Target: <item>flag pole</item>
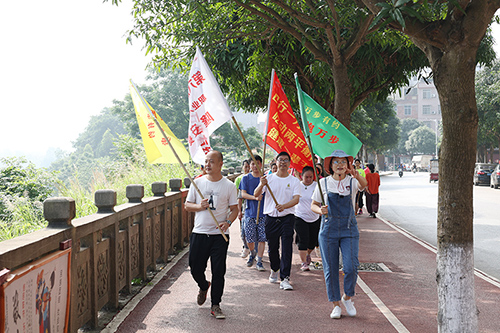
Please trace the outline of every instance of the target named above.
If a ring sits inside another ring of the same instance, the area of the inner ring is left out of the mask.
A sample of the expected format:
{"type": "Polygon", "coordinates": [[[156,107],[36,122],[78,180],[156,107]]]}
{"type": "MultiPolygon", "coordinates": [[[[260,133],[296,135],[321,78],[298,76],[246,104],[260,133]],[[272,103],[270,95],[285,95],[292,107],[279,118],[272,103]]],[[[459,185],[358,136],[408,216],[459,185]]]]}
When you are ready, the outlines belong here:
{"type": "Polygon", "coordinates": [[[316,167],[314,163],[314,153],[312,148],[312,144],[311,140],[310,135],[305,122],[306,120],[304,112],[304,106],[303,104],[301,88],[298,79],[298,74],[294,72],[294,77],[296,82],[298,97],[299,104],[302,121],[303,132],[304,132],[307,139],[308,144],[310,152],[311,152],[311,158],[313,166],[314,174],[315,175],[320,194],[322,202],[322,205],[325,205],[325,201],[320,183],[319,178],[316,167]]]}
{"type": "MultiPolygon", "coordinates": [[[[270,102],[271,104],[273,81],[275,72],[274,67],[272,70],[271,77],[268,100],[267,115],[264,144],[262,161],[263,160],[261,173],[264,174],[264,167],[265,159],[267,144],[267,137],[269,122],[269,118],[270,102]]],[[[261,199],[258,204],[257,217],[256,224],[258,224],[259,220],[259,215],[260,211],[261,199]]]]}
{"type": "MultiPolygon", "coordinates": [[[[182,162],[180,158],[170,142],[169,142],[168,138],[159,123],[155,116],[152,114],[151,109],[146,105],[148,105],[142,96],[139,92],[134,82],[130,80],[131,83],[141,99],[143,103],[146,107],[149,113],[156,125],[160,130],[161,133],[170,147],[174,155],[184,171],[188,177],[191,183],[202,199],[203,200],[204,198],[202,193],[194,181],[189,172],[185,166],[182,162]]],[[[228,243],[229,241],[225,233],[221,230],[220,226],[213,213],[209,208],[208,210],[212,217],[217,227],[224,238],[228,243]]]]}
{"type": "MultiPolygon", "coordinates": [[[[232,116],[232,119],[235,124],[236,127],[245,144],[247,149],[249,152],[254,163],[257,164],[255,157],[252,152],[250,147],[249,147],[248,143],[243,134],[234,116],[232,116]]],[[[269,184],[266,184],[267,187],[276,205],[278,205],[278,203],[270,187],[269,188],[269,184]]],[[[262,177],[263,173],[261,169],[259,167],[259,172],[262,177]]]]}

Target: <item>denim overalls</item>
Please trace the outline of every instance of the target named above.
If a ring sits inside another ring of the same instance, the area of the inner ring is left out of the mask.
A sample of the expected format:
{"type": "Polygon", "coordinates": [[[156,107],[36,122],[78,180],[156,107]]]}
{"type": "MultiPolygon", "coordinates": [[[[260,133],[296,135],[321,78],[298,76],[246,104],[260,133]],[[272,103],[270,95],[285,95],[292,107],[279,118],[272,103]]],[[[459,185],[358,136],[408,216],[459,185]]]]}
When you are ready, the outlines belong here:
{"type": "Polygon", "coordinates": [[[347,197],[336,193],[329,192],[327,186],[327,179],[325,182],[325,188],[328,200],[328,217],[322,216],[322,221],[318,238],[322,259],[328,298],[329,302],[340,301],[341,297],[340,293],[339,274],[339,247],[341,250],[343,263],[344,279],[344,293],[350,297],[354,296],[358,272],[359,233],[352,203],[352,177],[350,183],[350,193],[347,197]]]}

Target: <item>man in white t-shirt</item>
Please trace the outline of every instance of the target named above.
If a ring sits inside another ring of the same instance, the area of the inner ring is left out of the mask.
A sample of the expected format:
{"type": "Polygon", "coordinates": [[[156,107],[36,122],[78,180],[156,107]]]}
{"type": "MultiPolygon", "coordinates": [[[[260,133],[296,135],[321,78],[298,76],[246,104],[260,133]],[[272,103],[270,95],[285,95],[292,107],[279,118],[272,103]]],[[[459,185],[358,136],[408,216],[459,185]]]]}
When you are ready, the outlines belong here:
{"type": "Polygon", "coordinates": [[[278,276],[281,278],[280,289],[287,290],[293,290],[290,280],[291,265],[292,259],[292,249],[294,229],[295,213],[294,206],[299,202],[301,191],[299,186],[300,182],[297,178],[289,174],[288,170],[290,166],[290,155],[286,152],[280,152],[277,157],[278,168],[277,172],[266,176],[262,176],[259,185],[254,192],[254,196],[257,197],[263,192],[268,192],[267,184],[276,199],[277,205],[271,195],[266,195],[264,201],[264,206],[266,237],[268,241],[271,272],[269,279],[270,283],[278,283],[278,276]],[[280,241],[281,237],[282,254],[281,259],[279,253],[280,241]]]}
{"type": "Polygon", "coordinates": [[[195,213],[194,227],[190,239],[189,265],[191,270],[191,274],[199,287],[199,292],[197,301],[200,306],[205,302],[209,287],[212,286],[211,293],[211,314],[218,319],[224,319],[225,316],[220,308],[220,304],[224,288],[228,243],[223,237],[220,231],[221,229],[229,239],[229,233],[228,229],[236,218],[238,214],[236,185],[221,175],[223,156],[219,151],[211,151],[206,155],[205,162],[206,175],[195,180],[196,185],[203,194],[203,201],[194,186],[190,187],[185,204],[185,210],[195,213]],[[206,280],[205,271],[209,257],[211,262],[212,279],[211,283],[206,280]],[[219,228],[210,213],[210,209],[218,222],[219,228]]]}

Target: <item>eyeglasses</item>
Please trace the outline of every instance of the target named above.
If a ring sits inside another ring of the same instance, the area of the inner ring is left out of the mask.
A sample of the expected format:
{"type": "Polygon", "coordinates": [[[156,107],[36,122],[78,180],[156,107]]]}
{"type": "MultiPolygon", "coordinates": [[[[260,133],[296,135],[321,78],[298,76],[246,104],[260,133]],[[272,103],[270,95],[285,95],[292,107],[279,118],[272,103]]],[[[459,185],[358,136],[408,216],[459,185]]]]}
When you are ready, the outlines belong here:
{"type": "Polygon", "coordinates": [[[287,159],[278,159],[276,160],[280,163],[287,163],[291,160],[287,159]]]}
{"type": "Polygon", "coordinates": [[[343,160],[335,160],[331,162],[334,164],[347,164],[347,161],[343,160]]]}

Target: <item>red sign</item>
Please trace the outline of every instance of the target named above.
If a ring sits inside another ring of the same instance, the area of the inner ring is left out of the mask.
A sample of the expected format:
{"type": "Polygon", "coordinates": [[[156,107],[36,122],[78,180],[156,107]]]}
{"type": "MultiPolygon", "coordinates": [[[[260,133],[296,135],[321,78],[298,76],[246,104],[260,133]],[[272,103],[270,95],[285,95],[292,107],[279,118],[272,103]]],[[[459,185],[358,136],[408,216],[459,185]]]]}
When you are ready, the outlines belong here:
{"type": "Polygon", "coordinates": [[[312,166],[311,154],[299,124],[295,116],[278,78],[275,73],[272,84],[272,89],[268,123],[268,130],[266,143],[278,152],[284,151],[288,152],[291,157],[291,166],[301,172],[304,166],[312,166]]]}

